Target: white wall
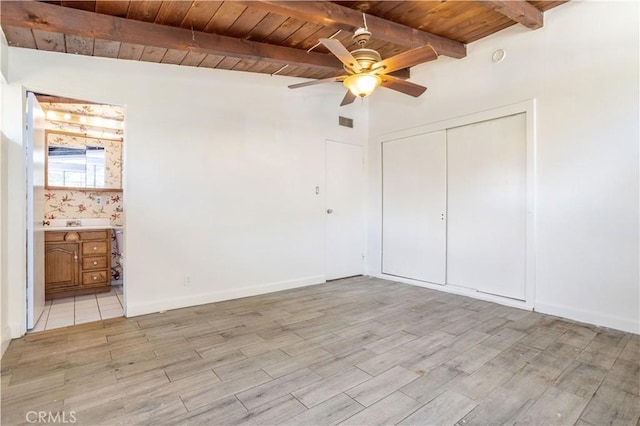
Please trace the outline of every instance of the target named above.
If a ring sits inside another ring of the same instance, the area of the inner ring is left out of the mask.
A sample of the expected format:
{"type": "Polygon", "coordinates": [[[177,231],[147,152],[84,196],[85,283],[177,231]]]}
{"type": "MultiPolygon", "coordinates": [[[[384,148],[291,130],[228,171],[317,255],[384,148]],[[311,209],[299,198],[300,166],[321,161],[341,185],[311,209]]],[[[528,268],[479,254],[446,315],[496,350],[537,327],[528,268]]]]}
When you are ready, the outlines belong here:
{"type": "Polygon", "coordinates": [[[0,79],[6,81],[8,74],[8,44],[5,35],[0,27],[0,79]]]}
{"type": "Polygon", "coordinates": [[[426,94],[415,100],[382,89],[372,97],[370,113],[370,196],[369,273],[380,274],[380,135],[535,98],[537,103],[537,172],[535,298],[535,310],[639,333],[640,329],[639,235],[638,77],[639,27],[637,2],[570,2],[545,13],[545,27],[534,32],[518,25],[468,46],[468,57],[459,61],[441,57],[436,63],[425,64],[412,69],[412,80],[430,87],[426,94]],[[506,59],[498,64],[491,61],[492,52],[500,48],[507,50],[506,59]]]}
{"type": "MultiPolygon", "coordinates": [[[[315,186],[324,186],[324,142],[326,138],[365,145],[367,138],[367,108],[359,104],[339,109],[344,90],[338,85],[291,91],[286,86],[299,79],[69,55],[9,47],[11,89],[3,101],[13,113],[2,118],[14,152],[22,152],[21,119],[23,89],[125,106],[125,271],[125,288],[128,316],[323,282],[325,225],[324,194],[315,195],[315,186]],[[356,119],[354,130],[337,126],[339,113],[356,119]],[[184,288],[184,275],[191,276],[191,286],[184,288]]],[[[11,261],[10,319],[14,337],[24,331],[23,290],[24,242],[20,235],[10,235],[9,249],[17,253],[11,261]]],[[[9,197],[13,224],[20,225],[24,207],[20,198],[9,197]]],[[[19,188],[22,181],[21,161],[17,156],[9,172],[19,188]]]]}
{"type": "MultiPolygon", "coordinates": [[[[8,209],[7,197],[8,191],[7,181],[8,161],[7,150],[9,142],[4,133],[0,131],[0,356],[4,353],[7,348],[11,338],[11,332],[9,326],[9,291],[8,268],[8,229],[7,225],[8,209]]],[[[0,81],[0,95],[2,92],[2,87],[6,84],[0,81]]]]}
{"type": "MultiPolygon", "coordinates": [[[[0,124],[0,356],[4,353],[7,348],[10,341],[11,335],[9,328],[8,308],[9,294],[7,252],[7,214],[8,210],[7,195],[8,152],[7,150],[9,143],[0,124]]],[[[6,87],[6,77],[8,73],[8,45],[2,29],[0,29],[0,119],[3,111],[1,99],[6,87]]]]}

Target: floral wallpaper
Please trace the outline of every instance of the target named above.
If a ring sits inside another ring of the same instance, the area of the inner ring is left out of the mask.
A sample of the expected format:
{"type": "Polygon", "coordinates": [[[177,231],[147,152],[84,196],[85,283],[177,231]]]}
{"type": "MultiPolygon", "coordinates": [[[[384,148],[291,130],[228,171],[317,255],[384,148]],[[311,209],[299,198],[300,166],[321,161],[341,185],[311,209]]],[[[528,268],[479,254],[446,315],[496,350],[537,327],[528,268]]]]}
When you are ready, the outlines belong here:
{"type": "Polygon", "coordinates": [[[123,138],[124,133],[123,129],[109,129],[83,124],[58,121],[47,120],[45,128],[47,130],[61,131],[63,132],[76,133],[82,135],[87,134],[96,137],[101,137],[114,139],[123,138]]]}
{"type": "Polygon", "coordinates": [[[81,115],[91,116],[95,116],[122,121],[124,118],[124,108],[116,105],[100,104],[70,103],[44,102],[43,104],[47,109],[81,115]]]}
{"type": "Polygon", "coordinates": [[[111,275],[112,281],[117,281],[121,280],[122,276],[123,270],[122,266],[120,262],[120,254],[123,251],[118,247],[117,238],[116,240],[115,230],[112,230],[111,235],[111,275]]]}
{"type": "MultiPolygon", "coordinates": [[[[122,192],[98,192],[86,190],[45,190],[45,219],[71,219],[94,218],[109,218],[112,226],[123,226],[122,192]],[[102,197],[102,204],[97,204],[97,197],[102,197]]],[[[122,273],[118,249],[114,231],[111,236],[112,241],[111,266],[111,270],[112,280],[120,280],[122,273]]]]}
{"type": "Polygon", "coordinates": [[[106,139],[102,139],[55,132],[56,131],[46,131],[47,145],[84,148],[86,146],[105,147],[105,188],[122,188],[122,142],[106,139]]]}
{"type": "Polygon", "coordinates": [[[56,190],[50,189],[45,191],[45,219],[109,218],[112,226],[123,226],[122,192],[99,192],[88,190],[56,190]],[[102,197],[102,204],[98,203],[97,197],[102,197]]]}
{"type": "Polygon", "coordinates": [[[47,102],[45,101],[40,103],[47,112],[46,125],[46,130],[54,130],[79,134],[99,138],[123,139],[124,131],[124,108],[119,106],[102,104],[62,103],[47,102]]]}

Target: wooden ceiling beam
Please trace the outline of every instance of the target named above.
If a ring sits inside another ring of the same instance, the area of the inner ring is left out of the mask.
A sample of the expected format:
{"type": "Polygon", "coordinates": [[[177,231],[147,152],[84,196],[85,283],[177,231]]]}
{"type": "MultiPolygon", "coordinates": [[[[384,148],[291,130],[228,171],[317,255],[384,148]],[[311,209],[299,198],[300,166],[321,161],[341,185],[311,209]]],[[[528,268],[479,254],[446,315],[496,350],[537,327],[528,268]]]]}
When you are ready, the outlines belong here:
{"type": "MultiPolygon", "coordinates": [[[[258,8],[271,13],[292,17],[317,24],[351,32],[363,26],[363,16],[361,12],[338,4],[326,1],[239,1],[250,8],[258,8]]],[[[413,48],[431,44],[439,54],[456,58],[462,58],[466,56],[466,48],[463,43],[423,31],[372,15],[366,14],[367,27],[373,33],[373,38],[413,48]]]]}
{"type": "Polygon", "coordinates": [[[39,2],[11,1],[1,1],[1,26],[19,27],[136,44],[155,47],[239,58],[259,60],[325,70],[343,70],[342,65],[333,55],[309,52],[303,50],[257,42],[151,23],[132,20],[39,2]]]}
{"type": "Polygon", "coordinates": [[[534,6],[525,0],[477,0],[482,4],[514,21],[519,23],[533,30],[541,28],[544,22],[542,12],[534,6]]]}

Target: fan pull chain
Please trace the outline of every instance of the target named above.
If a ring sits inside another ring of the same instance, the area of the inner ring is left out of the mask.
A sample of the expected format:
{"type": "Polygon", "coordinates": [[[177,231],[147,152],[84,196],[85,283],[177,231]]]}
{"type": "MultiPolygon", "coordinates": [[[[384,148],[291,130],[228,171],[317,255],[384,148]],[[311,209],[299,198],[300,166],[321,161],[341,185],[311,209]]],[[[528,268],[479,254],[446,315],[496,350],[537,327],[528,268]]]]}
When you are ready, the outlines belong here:
{"type": "Polygon", "coordinates": [[[364,29],[368,31],[368,29],[366,19],[366,15],[363,11],[363,17],[364,29]]]}
{"type": "Polygon", "coordinates": [[[288,67],[289,67],[289,64],[286,64],[284,65],[276,71],[269,75],[273,76],[277,75],[279,73],[288,67]]]}

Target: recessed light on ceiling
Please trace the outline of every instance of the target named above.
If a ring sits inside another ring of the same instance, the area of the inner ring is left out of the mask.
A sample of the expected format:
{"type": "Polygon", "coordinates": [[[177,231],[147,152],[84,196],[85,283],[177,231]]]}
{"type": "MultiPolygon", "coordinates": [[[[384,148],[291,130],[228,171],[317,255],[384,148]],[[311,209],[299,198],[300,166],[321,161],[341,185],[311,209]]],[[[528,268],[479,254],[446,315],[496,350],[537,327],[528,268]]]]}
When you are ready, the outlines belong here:
{"type": "Polygon", "coordinates": [[[71,114],[67,113],[65,114],[64,115],[64,119],[66,120],[70,120],[71,118],[71,114]]]}

